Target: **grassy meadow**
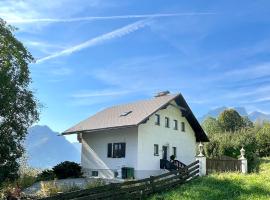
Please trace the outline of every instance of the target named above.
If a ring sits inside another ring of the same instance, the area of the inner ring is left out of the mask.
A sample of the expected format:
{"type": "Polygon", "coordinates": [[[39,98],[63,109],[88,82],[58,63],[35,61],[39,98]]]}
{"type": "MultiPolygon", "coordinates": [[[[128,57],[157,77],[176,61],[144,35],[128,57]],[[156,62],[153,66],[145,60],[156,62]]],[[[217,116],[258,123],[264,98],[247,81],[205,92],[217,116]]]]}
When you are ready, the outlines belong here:
{"type": "Polygon", "coordinates": [[[201,177],[191,182],[177,187],[169,191],[159,194],[152,196],[150,200],[201,200],[264,200],[270,200],[270,158],[262,158],[259,165],[259,172],[257,173],[246,174],[236,173],[226,173],[212,174],[208,176],[201,177]]]}

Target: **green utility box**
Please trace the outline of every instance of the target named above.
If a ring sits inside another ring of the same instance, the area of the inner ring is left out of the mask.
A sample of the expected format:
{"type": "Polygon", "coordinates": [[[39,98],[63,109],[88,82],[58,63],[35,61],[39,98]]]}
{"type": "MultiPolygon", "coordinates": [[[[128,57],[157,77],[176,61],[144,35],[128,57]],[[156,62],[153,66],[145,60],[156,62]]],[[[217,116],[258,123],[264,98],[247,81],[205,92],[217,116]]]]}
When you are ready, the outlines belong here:
{"type": "Polygon", "coordinates": [[[122,178],[125,179],[134,179],[134,168],[128,167],[122,167],[122,178]]]}

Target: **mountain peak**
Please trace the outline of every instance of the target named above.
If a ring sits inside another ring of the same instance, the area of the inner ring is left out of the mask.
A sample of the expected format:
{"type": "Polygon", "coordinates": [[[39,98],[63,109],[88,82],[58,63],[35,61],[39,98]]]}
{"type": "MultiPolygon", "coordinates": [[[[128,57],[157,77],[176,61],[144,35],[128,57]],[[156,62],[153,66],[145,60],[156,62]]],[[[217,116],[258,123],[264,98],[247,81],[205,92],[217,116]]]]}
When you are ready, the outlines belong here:
{"type": "Polygon", "coordinates": [[[35,125],[31,127],[28,129],[28,132],[35,131],[41,133],[44,131],[45,132],[53,132],[51,128],[46,125],[35,125]]]}
{"type": "Polygon", "coordinates": [[[270,114],[268,114],[258,111],[254,111],[250,113],[249,116],[250,120],[254,121],[258,120],[261,121],[268,120],[266,121],[270,120],[270,114]]]}
{"type": "Polygon", "coordinates": [[[199,118],[199,121],[202,122],[208,117],[212,117],[217,118],[221,112],[222,112],[227,109],[231,109],[230,108],[235,110],[242,116],[247,116],[250,120],[254,122],[254,121],[258,120],[262,121],[265,120],[269,121],[270,119],[270,114],[268,114],[258,111],[254,111],[249,114],[247,112],[245,107],[230,107],[223,106],[219,107],[209,110],[206,114],[199,118]]]}
{"type": "Polygon", "coordinates": [[[49,127],[45,125],[36,125],[28,129],[28,133],[25,142],[25,146],[27,154],[29,158],[29,165],[33,167],[44,168],[49,168],[59,163],[67,160],[71,161],[80,162],[80,144],[75,145],[71,143],[63,136],[59,136],[58,137],[59,133],[55,132],[49,127]]]}

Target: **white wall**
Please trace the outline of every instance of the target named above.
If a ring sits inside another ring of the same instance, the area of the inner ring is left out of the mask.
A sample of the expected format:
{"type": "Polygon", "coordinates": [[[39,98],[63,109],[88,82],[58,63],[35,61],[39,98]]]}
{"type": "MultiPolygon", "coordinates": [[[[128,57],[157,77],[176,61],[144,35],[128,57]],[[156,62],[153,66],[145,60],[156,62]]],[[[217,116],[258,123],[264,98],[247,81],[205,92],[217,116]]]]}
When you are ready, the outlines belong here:
{"type": "Polygon", "coordinates": [[[114,174],[113,173],[114,170],[120,170],[124,166],[137,168],[137,155],[138,149],[137,151],[138,136],[137,132],[138,132],[137,128],[128,128],[124,129],[117,129],[106,131],[102,131],[87,133],[82,134],[82,154],[81,163],[83,168],[91,173],[91,170],[99,170],[99,177],[109,178],[113,178],[114,174]],[[125,158],[107,158],[107,143],[118,143],[120,142],[126,142],[126,153],[125,158]]]}
{"type": "MultiPolygon", "coordinates": [[[[177,155],[176,159],[186,164],[188,164],[195,161],[196,147],[196,141],[195,134],[191,127],[187,121],[186,118],[182,117],[180,109],[170,105],[165,109],[160,110],[156,113],[160,115],[160,125],[155,125],[155,115],[151,116],[147,122],[147,123],[139,125],[138,130],[138,168],[136,169],[146,174],[153,173],[151,172],[147,173],[147,171],[155,171],[160,170],[160,160],[162,157],[162,145],[168,145],[168,159],[172,152],[172,147],[177,147],[177,155]],[[159,156],[154,156],[154,144],[159,144],[159,156]],[[169,117],[170,121],[170,128],[165,128],[165,117],[169,117]],[[173,130],[173,121],[174,119],[178,121],[178,130],[173,130]],[[185,132],[181,132],[181,122],[185,122],[185,132]]],[[[173,103],[175,106],[176,104],[174,101],[173,103]]]]}

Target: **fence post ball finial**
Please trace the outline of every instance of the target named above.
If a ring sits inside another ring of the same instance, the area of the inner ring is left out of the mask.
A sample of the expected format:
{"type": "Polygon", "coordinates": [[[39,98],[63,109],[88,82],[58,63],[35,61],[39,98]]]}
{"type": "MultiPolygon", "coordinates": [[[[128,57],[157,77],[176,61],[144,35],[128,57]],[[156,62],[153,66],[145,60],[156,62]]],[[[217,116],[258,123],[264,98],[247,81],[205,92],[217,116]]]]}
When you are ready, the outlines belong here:
{"type": "Polygon", "coordinates": [[[199,155],[197,156],[204,156],[203,153],[203,144],[200,142],[198,146],[199,148],[199,155]]]}
{"type": "Polygon", "coordinates": [[[243,147],[242,147],[240,151],[241,157],[241,158],[245,158],[245,151],[243,147]]]}

